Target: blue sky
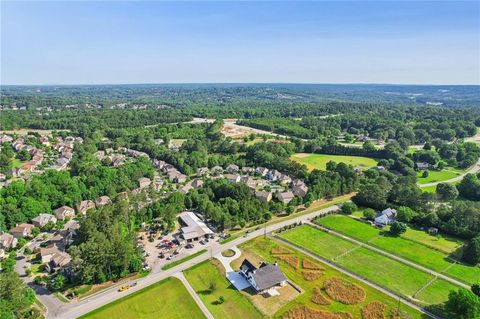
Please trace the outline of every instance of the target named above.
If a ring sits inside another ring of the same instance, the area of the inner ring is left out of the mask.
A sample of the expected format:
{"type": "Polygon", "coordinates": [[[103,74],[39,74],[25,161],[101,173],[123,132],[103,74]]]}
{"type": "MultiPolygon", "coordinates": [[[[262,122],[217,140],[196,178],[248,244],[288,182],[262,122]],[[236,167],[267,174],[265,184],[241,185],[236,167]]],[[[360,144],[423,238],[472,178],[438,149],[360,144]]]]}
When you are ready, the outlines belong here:
{"type": "Polygon", "coordinates": [[[480,5],[478,1],[462,2],[396,2],[392,1],[362,2],[161,2],[7,2],[1,1],[1,84],[53,84],[225,82],[376,83],[461,84],[480,84],[480,5]]]}

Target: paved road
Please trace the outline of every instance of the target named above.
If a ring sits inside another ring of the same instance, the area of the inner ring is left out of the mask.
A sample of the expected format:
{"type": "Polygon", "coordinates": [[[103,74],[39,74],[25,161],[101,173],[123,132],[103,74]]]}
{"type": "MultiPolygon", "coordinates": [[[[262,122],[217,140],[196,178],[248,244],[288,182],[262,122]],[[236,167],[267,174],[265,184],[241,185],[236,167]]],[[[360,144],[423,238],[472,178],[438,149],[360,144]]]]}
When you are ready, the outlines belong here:
{"type": "Polygon", "coordinates": [[[390,253],[378,248],[344,235],[335,231],[326,228],[312,223],[308,223],[312,226],[323,230],[331,234],[341,238],[347,240],[360,246],[378,253],[407,265],[436,277],[447,281],[455,285],[459,286],[463,288],[470,289],[470,286],[464,283],[420,265],[398,256],[390,253]]]}
{"type": "MultiPolygon", "coordinates": [[[[238,238],[223,245],[215,242],[212,245],[209,252],[196,257],[170,269],[156,273],[152,273],[147,277],[131,281],[137,283],[137,285],[121,293],[118,291],[118,287],[112,287],[91,296],[87,299],[79,301],[73,301],[69,303],[61,303],[48,308],[47,319],[57,318],[62,319],[69,319],[76,318],[93,310],[107,304],[120,298],[126,296],[173,275],[178,272],[185,270],[197,264],[210,258],[211,255],[215,255],[233,247],[241,244],[257,236],[263,235],[265,229],[259,229],[251,233],[247,236],[238,238]]],[[[266,227],[266,232],[271,232],[279,229],[285,226],[300,222],[305,222],[317,216],[339,209],[337,205],[333,206],[277,223],[266,227]]],[[[43,298],[39,295],[39,299],[43,302],[43,298]]]]}
{"type": "Polygon", "coordinates": [[[419,187],[422,188],[426,187],[435,186],[441,183],[453,183],[459,181],[460,181],[468,174],[475,174],[480,171],[480,158],[477,163],[470,168],[467,172],[460,175],[451,179],[442,181],[429,183],[425,184],[418,184],[419,187]]]}
{"type": "Polygon", "coordinates": [[[210,312],[193,288],[185,277],[183,273],[184,272],[178,272],[173,275],[173,276],[179,279],[183,283],[187,290],[205,315],[206,318],[210,319],[214,319],[213,315],[210,312]]]}
{"type": "Polygon", "coordinates": [[[443,319],[427,311],[423,308],[413,303],[407,299],[370,281],[352,272],[341,267],[329,260],[311,252],[300,246],[298,246],[282,238],[278,237],[271,237],[295,249],[299,250],[303,253],[315,259],[327,264],[331,267],[368,285],[401,302],[406,305],[423,313],[434,319],[443,319]]]}

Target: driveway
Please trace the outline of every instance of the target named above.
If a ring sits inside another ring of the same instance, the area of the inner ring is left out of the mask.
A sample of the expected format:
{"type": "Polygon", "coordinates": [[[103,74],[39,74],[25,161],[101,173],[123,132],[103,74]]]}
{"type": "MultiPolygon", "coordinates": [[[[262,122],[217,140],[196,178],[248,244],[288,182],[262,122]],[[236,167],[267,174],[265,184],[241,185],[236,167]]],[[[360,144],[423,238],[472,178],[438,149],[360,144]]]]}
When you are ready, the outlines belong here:
{"type": "Polygon", "coordinates": [[[480,171],[480,158],[477,163],[470,168],[467,172],[460,175],[451,179],[442,181],[429,183],[425,184],[416,184],[421,188],[435,186],[441,183],[453,183],[459,181],[460,181],[468,174],[475,174],[480,171]]]}
{"type": "Polygon", "coordinates": [[[235,246],[229,248],[236,253],[232,256],[228,257],[223,256],[222,253],[213,256],[221,262],[225,269],[226,273],[226,277],[234,286],[238,290],[242,290],[247,288],[251,286],[244,276],[239,272],[234,271],[231,267],[231,262],[240,257],[241,251],[235,246]]]}

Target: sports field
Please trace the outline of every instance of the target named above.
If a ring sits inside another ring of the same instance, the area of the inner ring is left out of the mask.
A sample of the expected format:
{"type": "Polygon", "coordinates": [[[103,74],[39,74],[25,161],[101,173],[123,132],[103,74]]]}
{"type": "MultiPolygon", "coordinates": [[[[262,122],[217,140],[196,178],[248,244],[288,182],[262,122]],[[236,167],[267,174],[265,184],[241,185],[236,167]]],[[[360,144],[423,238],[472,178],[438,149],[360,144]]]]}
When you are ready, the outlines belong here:
{"type": "Polygon", "coordinates": [[[309,226],[300,226],[279,236],[291,242],[303,247],[322,257],[330,259],[341,266],[395,292],[407,297],[418,300],[420,304],[428,305],[441,303],[447,300],[449,291],[457,288],[457,287],[441,280],[442,284],[438,284],[439,287],[445,289],[438,289],[431,291],[428,286],[424,291],[424,295],[428,294],[428,298],[422,298],[422,295],[415,297],[415,293],[431,280],[433,276],[404,264],[362,247],[348,241],[309,226]],[[316,232],[321,233],[321,235],[312,235],[316,232]]]}
{"type": "Polygon", "coordinates": [[[180,280],[170,277],[144,289],[97,309],[79,318],[88,319],[130,319],[134,318],[151,319],[174,319],[197,318],[205,318],[203,313],[188,292],[180,280]]]}
{"type": "MultiPolygon", "coordinates": [[[[255,262],[266,261],[271,263],[277,261],[282,271],[290,281],[302,289],[302,293],[292,300],[282,305],[279,309],[273,316],[275,318],[282,318],[288,313],[294,311],[298,311],[295,316],[290,315],[290,318],[338,318],[333,313],[337,314],[342,313],[347,313],[356,319],[362,319],[361,311],[365,306],[373,301],[381,301],[386,307],[386,313],[389,313],[398,306],[398,301],[369,286],[322,263],[307,256],[295,249],[286,246],[275,240],[260,236],[239,246],[242,252],[242,256],[231,265],[234,269],[238,267],[243,259],[246,258],[255,262]],[[347,304],[335,300],[326,292],[324,284],[333,278],[337,278],[346,283],[354,285],[353,287],[364,292],[366,296],[361,300],[347,304]],[[321,310],[331,314],[319,316],[313,315],[309,316],[305,313],[305,309],[321,310]],[[321,304],[313,300],[316,294],[320,294],[328,304],[321,304]],[[313,273],[318,273],[319,277],[315,279],[305,277],[305,273],[313,273]],[[313,270],[309,267],[313,264],[319,267],[317,270],[313,270]],[[284,259],[288,258],[289,262],[284,259]]],[[[402,317],[409,318],[422,318],[420,313],[404,305],[400,308],[408,314],[402,317]]],[[[346,314],[344,318],[349,318],[346,314]]]]}
{"type": "Polygon", "coordinates": [[[262,318],[262,315],[244,295],[233,288],[230,283],[225,277],[223,266],[217,262],[205,261],[189,269],[184,272],[187,279],[202,300],[205,305],[210,311],[215,318],[262,318]],[[217,303],[221,296],[225,299],[223,303],[217,303]],[[215,289],[209,289],[213,287],[215,289]]]}
{"type": "Polygon", "coordinates": [[[319,224],[376,247],[419,264],[425,267],[438,272],[442,272],[451,277],[469,284],[477,283],[480,277],[480,267],[465,265],[460,263],[456,263],[450,258],[453,253],[460,249],[463,244],[461,241],[439,236],[432,236],[423,231],[410,229],[399,237],[389,236],[388,232],[383,232],[372,226],[342,215],[331,215],[317,220],[319,224]]]}
{"type": "Polygon", "coordinates": [[[376,160],[368,157],[350,156],[319,154],[302,153],[298,153],[291,156],[291,160],[298,162],[298,163],[306,165],[309,170],[317,169],[322,170],[326,170],[326,165],[329,161],[333,161],[338,163],[343,162],[351,165],[355,167],[359,167],[365,170],[372,167],[376,166],[377,164],[376,160]]]}

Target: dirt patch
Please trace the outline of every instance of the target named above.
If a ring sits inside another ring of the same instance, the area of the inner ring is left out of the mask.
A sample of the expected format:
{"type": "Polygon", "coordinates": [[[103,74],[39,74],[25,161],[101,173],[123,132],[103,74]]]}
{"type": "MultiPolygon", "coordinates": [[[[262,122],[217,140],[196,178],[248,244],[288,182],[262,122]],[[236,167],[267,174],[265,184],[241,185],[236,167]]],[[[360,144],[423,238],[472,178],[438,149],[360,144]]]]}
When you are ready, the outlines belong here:
{"type": "Polygon", "coordinates": [[[279,246],[272,248],[271,253],[271,254],[276,255],[286,255],[294,253],[292,251],[280,246],[279,246]]]}
{"type": "Polygon", "coordinates": [[[299,267],[299,258],[295,256],[281,255],[275,257],[283,261],[284,261],[289,265],[295,269],[298,269],[299,267]]]}
{"type": "Polygon", "coordinates": [[[327,299],[323,294],[321,289],[317,287],[314,290],[311,300],[313,303],[323,305],[327,305],[331,304],[330,300],[327,299]]]}
{"type": "Polygon", "coordinates": [[[315,270],[324,270],[324,267],[309,260],[305,258],[304,258],[302,262],[302,265],[304,269],[315,270]]]}
{"type": "Polygon", "coordinates": [[[328,296],[334,300],[338,301],[345,304],[350,305],[357,304],[365,300],[366,294],[364,290],[360,287],[354,284],[346,282],[338,278],[333,277],[328,279],[324,282],[324,288],[328,296]]]}
{"type": "Polygon", "coordinates": [[[283,315],[283,319],[353,319],[353,316],[349,313],[333,313],[326,311],[317,310],[303,306],[301,307],[295,308],[288,311],[283,315]]]}
{"type": "Polygon", "coordinates": [[[283,287],[277,288],[279,295],[275,296],[266,297],[260,294],[255,293],[246,295],[252,302],[255,306],[258,309],[265,315],[270,318],[282,307],[299,296],[301,294],[289,284],[283,287]]]}
{"type": "Polygon", "coordinates": [[[313,281],[319,278],[323,275],[323,272],[321,271],[302,271],[303,278],[308,281],[313,281]]]}
{"type": "Polygon", "coordinates": [[[386,305],[378,301],[373,301],[365,306],[362,310],[362,318],[365,319],[385,319],[385,314],[384,316],[386,305]]]}

